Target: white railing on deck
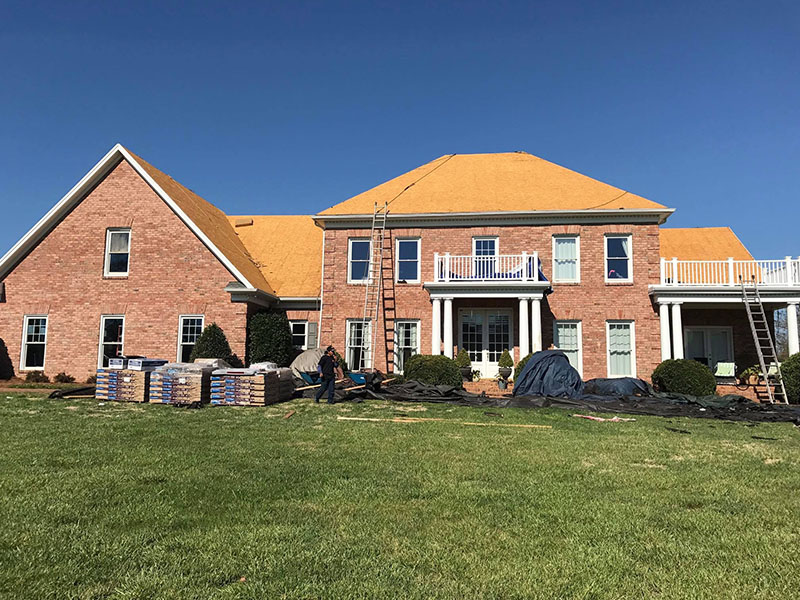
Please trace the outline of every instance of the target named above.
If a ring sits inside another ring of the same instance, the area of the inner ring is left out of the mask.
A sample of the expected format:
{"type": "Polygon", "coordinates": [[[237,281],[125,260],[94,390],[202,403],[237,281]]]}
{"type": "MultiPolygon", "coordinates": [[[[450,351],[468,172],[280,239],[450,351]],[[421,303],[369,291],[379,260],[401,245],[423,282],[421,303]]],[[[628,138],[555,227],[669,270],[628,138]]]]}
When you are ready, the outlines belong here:
{"type": "Polygon", "coordinates": [[[500,255],[488,256],[435,254],[434,259],[435,263],[434,276],[436,282],[478,281],[501,281],[534,282],[539,281],[538,252],[513,255],[500,255]]]}
{"type": "Polygon", "coordinates": [[[661,259],[661,284],[669,286],[738,286],[742,280],[749,284],[755,280],[759,286],[800,286],[800,258],[787,257],[779,260],[735,260],[731,258],[724,260],[695,260],[661,259]]]}

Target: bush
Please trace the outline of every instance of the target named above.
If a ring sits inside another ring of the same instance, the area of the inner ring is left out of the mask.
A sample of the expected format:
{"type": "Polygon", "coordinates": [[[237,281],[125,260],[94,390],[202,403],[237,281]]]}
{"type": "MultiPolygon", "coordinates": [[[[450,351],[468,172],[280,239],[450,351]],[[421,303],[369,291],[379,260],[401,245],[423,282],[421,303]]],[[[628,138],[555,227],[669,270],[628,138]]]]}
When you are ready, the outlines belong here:
{"type": "Polygon", "coordinates": [[[460,388],[462,384],[462,375],[456,361],[445,356],[437,355],[414,355],[407,360],[404,366],[404,375],[406,379],[433,385],[447,385],[460,388]]]}
{"type": "Polygon", "coordinates": [[[498,361],[498,368],[509,368],[513,367],[513,360],[508,350],[506,348],[502,353],[498,361]]]}
{"type": "Polygon", "coordinates": [[[780,367],[787,395],[787,400],[791,403],[797,404],[800,403],[800,352],[791,356],[781,363],[780,367]]]}
{"type": "Polygon", "coordinates": [[[469,353],[465,348],[461,348],[458,352],[455,361],[457,367],[462,368],[471,367],[471,359],[469,353]]]}
{"type": "Polygon", "coordinates": [[[3,339],[0,337],[0,380],[4,380],[11,379],[14,375],[13,363],[8,353],[8,349],[3,339]]]}
{"type": "Polygon", "coordinates": [[[280,366],[288,366],[291,362],[294,350],[290,325],[285,312],[274,311],[262,313],[253,316],[250,321],[250,332],[249,359],[251,363],[270,361],[276,363],[280,366]]]}
{"type": "Polygon", "coordinates": [[[750,376],[761,376],[761,370],[760,365],[754,365],[747,368],[742,371],[738,374],[738,379],[747,381],[750,376]]]}
{"type": "Polygon", "coordinates": [[[95,375],[91,375],[87,378],[86,383],[86,384],[93,385],[97,383],[97,376],[95,375]]]}
{"type": "Polygon", "coordinates": [[[514,381],[518,381],[517,380],[525,365],[532,355],[532,352],[521,359],[517,364],[514,373],[514,381]]]}
{"type": "Polygon", "coordinates": [[[685,394],[695,396],[705,396],[714,394],[716,387],[716,381],[710,368],[696,361],[688,359],[669,359],[658,365],[652,375],[652,383],[660,391],[664,392],[685,394]]]}
{"type": "Polygon", "coordinates": [[[216,323],[212,323],[205,327],[194,345],[190,358],[190,362],[194,362],[195,359],[201,358],[222,359],[232,364],[231,360],[234,356],[223,330],[216,323]]]}
{"type": "Polygon", "coordinates": [[[74,383],[76,379],[72,376],[68,375],[64,372],[60,372],[55,376],[53,380],[55,383],[64,384],[74,383]]]}
{"type": "Polygon", "coordinates": [[[26,373],[25,381],[31,383],[50,383],[50,378],[41,371],[30,371],[26,373]]]}

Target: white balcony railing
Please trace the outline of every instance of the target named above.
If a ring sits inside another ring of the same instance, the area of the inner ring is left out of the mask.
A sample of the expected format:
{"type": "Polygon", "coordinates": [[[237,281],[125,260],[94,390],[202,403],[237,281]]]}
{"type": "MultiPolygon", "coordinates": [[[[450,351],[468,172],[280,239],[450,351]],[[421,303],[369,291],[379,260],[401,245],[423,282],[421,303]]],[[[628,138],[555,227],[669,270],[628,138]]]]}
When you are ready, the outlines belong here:
{"type": "Polygon", "coordinates": [[[539,261],[537,252],[529,254],[525,253],[514,255],[499,255],[489,256],[434,254],[435,278],[436,283],[449,282],[468,281],[493,282],[536,282],[544,280],[540,276],[538,267],[539,261]]]}
{"type": "Polygon", "coordinates": [[[731,258],[724,260],[693,260],[661,259],[661,285],[690,287],[695,286],[739,286],[742,279],[749,284],[755,280],[759,286],[800,286],[800,259],[787,258],[776,260],[735,260],[731,258]]]}

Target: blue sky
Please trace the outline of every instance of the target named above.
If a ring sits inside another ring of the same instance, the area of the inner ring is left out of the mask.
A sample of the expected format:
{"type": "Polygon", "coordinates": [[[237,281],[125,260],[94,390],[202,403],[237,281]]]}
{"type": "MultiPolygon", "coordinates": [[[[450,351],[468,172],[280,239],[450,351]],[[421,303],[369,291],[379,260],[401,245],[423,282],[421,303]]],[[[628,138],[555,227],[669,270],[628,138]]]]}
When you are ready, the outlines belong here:
{"type": "Polygon", "coordinates": [[[524,150],[677,209],[669,226],[731,225],[757,258],[799,255],[800,199],[797,188],[800,142],[800,7],[797,2],[394,2],[176,3],[12,2],[1,0],[0,27],[0,254],[13,244],[118,140],[230,214],[314,213],[443,154],[524,150]]]}

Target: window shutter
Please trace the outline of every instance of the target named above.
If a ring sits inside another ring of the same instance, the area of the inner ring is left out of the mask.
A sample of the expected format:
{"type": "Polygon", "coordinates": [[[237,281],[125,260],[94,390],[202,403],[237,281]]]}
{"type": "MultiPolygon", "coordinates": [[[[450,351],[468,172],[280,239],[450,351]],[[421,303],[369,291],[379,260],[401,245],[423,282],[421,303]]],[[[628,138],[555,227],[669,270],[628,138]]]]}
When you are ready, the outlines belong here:
{"type": "Polygon", "coordinates": [[[318,324],[313,322],[307,322],[307,346],[310,350],[318,347],[317,332],[318,324]]]}

